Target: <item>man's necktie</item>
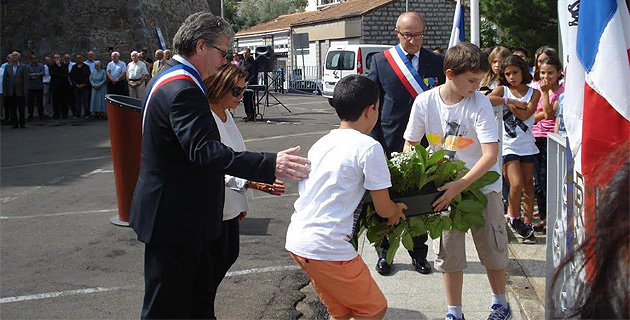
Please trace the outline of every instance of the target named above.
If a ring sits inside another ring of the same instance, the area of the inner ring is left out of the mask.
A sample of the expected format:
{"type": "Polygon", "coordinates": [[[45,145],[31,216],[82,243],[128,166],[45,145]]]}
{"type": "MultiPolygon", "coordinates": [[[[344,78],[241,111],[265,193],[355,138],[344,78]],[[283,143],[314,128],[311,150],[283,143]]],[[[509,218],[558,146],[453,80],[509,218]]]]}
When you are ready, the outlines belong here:
{"type": "Polygon", "coordinates": [[[408,54],[406,55],[410,62],[412,62],[414,57],[416,56],[413,54],[408,54]]]}

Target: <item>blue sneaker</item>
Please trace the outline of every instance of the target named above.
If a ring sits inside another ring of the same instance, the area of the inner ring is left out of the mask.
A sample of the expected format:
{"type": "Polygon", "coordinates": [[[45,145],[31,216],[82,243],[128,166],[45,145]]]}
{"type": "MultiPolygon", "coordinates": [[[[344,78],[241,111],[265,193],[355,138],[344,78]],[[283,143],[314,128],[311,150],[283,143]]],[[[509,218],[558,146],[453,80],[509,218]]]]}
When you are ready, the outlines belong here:
{"type": "Polygon", "coordinates": [[[491,312],[488,318],[488,320],[508,320],[512,319],[512,315],[511,310],[509,306],[509,303],[508,305],[504,307],[503,305],[499,304],[493,304],[491,307],[491,312]]]}
{"type": "Polygon", "coordinates": [[[445,320],[465,320],[464,314],[462,312],[462,318],[458,318],[454,315],[450,313],[449,313],[445,316],[445,320]]]}

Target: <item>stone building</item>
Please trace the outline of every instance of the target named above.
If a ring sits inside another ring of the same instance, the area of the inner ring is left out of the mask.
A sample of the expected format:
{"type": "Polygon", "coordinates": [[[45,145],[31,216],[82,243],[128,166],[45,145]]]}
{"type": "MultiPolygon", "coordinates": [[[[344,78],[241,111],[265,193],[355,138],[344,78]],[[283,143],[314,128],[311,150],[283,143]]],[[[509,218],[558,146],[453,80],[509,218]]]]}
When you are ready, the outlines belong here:
{"type": "MultiPolygon", "coordinates": [[[[273,20],[236,33],[236,46],[240,51],[246,47],[254,48],[257,44],[273,45],[278,48],[277,43],[287,44],[287,48],[283,50],[288,53],[285,64],[288,70],[303,69],[306,78],[320,79],[327,49],[333,46],[352,44],[382,44],[395,45],[398,40],[394,31],[397,17],[405,11],[406,0],[352,0],[324,4],[332,1],[317,0],[316,4],[309,6],[317,8],[307,12],[279,17],[273,20]],[[292,48],[291,34],[306,33],[310,36],[308,54],[303,57],[296,55],[292,48]]],[[[409,0],[409,11],[416,11],[422,14],[426,22],[424,43],[424,47],[431,48],[438,46],[444,48],[448,47],[456,2],[452,0],[409,0]]],[[[465,9],[465,22],[469,24],[469,12],[465,9]]]]}
{"type": "Polygon", "coordinates": [[[0,13],[1,29],[0,54],[5,56],[15,49],[23,54],[34,51],[41,57],[55,53],[85,54],[90,50],[94,51],[98,60],[109,61],[110,51],[119,51],[123,60],[128,61],[130,51],[146,49],[151,57],[159,46],[156,34],[156,27],[160,28],[167,46],[171,47],[173,37],[181,24],[188,15],[195,12],[212,10],[214,14],[220,15],[220,0],[109,0],[105,1],[95,0],[68,1],[32,0],[0,0],[0,13]]]}

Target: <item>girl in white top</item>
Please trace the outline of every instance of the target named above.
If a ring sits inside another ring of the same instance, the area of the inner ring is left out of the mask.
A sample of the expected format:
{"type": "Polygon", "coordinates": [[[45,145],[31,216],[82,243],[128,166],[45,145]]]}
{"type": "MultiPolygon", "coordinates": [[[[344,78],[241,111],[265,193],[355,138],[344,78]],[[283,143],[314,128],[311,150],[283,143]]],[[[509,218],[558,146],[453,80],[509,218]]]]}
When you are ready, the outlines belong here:
{"type": "Polygon", "coordinates": [[[503,172],[509,183],[508,210],[513,228],[529,243],[535,242],[531,225],[533,217],[534,195],[533,173],[535,156],[538,152],[532,130],[534,123],[534,116],[540,96],[540,92],[528,86],[532,79],[526,63],[522,58],[512,55],[505,59],[502,64],[500,74],[500,81],[501,85],[495,88],[489,97],[493,105],[505,105],[503,116],[504,121],[502,139],[503,172]],[[523,198],[524,220],[520,220],[521,195],[523,198]]]}
{"type": "MultiPolygon", "coordinates": [[[[278,196],[284,193],[284,184],[278,180],[272,185],[250,181],[225,174],[225,199],[224,203],[222,232],[213,249],[214,263],[213,271],[214,283],[217,287],[229,269],[236,260],[239,253],[239,221],[247,215],[248,201],[252,199],[251,189],[257,189],[278,196]]],[[[208,90],[208,102],[219,131],[222,143],[236,151],[246,151],[243,139],[228,109],[235,109],[243,97],[243,92],[245,88],[245,80],[247,75],[245,71],[231,64],[227,64],[219,68],[215,74],[203,82],[208,90]]]]}

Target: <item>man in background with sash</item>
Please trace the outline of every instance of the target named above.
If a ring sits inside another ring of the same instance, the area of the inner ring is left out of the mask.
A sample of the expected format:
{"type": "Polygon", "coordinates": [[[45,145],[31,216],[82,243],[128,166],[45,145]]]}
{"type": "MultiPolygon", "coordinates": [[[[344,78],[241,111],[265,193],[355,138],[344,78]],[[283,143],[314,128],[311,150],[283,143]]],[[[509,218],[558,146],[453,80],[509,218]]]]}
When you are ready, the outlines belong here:
{"type": "Polygon", "coordinates": [[[226,52],[233,32],[228,22],[207,12],[199,12],[188,17],[174,36],[173,43],[176,54],[150,82],[143,103],[141,167],[131,206],[130,224],[141,242],[145,243],[144,272],[145,292],[141,318],[191,319],[215,319],[214,308],[215,288],[212,271],[220,257],[214,250],[221,233],[224,198],[224,174],[272,184],[276,177],[300,180],[307,176],[309,170],[305,165],[309,160],[292,154],[299,152],[299,146],[276,153],[236,152],[221,143],[218,129],[207,103],[203,80],[216,72],[219,66],[226,63],[226,52]]]}
{"type": "MultiPolygon", "coordinates": [[[[418,12],[405,12],[398,17],[395,30],[400,43],[392,48],[376,55],[369,71],[368,77],[377,82],[381,90],[380,105],[380,118],[373,130],[368,134],[380,142],[389,159],[392,152],[398,152],[402,151],[404,144],[403,134],[408,122],[413,102],[417,95],[428,89],[424,79],[437,77],[439,85],[446,81],[443,69],[443,57],[422,47],[425,30],[424,18],[418,12]]],[[[416,271],[428,275],[431,271],[431,267],[427,259],[428,247],[425,243],[429,237],[424,235],[413,238],[414,250],[409,252],[416,271]]],[[[390,245],[385,237],[381,247],[376,247],[379,258],[375,269],[382,275],[388,275],[391,271],[391,267],[385,260],[390,245]]],[[[422,144],[426,146],[425,138],[422,144]]]]}

